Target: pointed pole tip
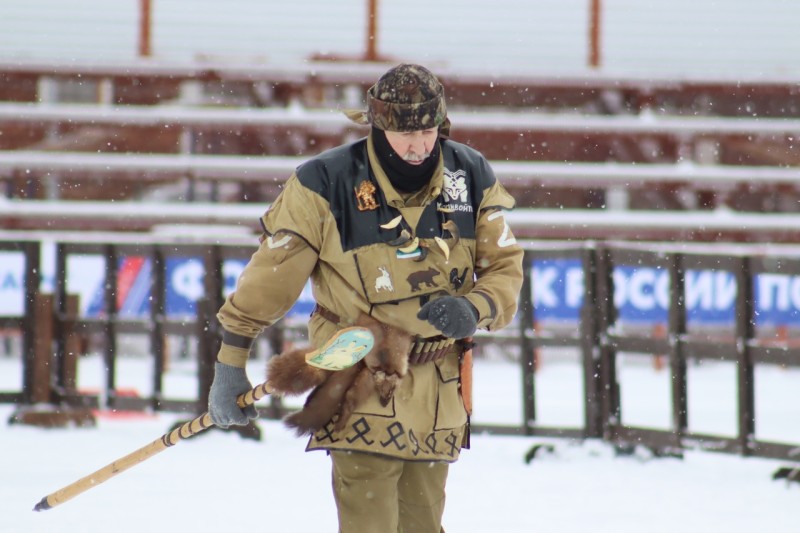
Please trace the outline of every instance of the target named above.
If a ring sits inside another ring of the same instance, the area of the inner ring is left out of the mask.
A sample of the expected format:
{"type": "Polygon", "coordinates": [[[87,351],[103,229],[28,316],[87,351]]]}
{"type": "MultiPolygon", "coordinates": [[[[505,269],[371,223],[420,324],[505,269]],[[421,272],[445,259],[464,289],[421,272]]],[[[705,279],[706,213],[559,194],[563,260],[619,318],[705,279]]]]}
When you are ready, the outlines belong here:
{"type": "Polygon", "coordinates": [[[47,497],[44,497],[41,501],[36,504],[33,509],[34,512],[38,512],[47,510],[51,509],[51,507],[47,501],[47,497]]]}

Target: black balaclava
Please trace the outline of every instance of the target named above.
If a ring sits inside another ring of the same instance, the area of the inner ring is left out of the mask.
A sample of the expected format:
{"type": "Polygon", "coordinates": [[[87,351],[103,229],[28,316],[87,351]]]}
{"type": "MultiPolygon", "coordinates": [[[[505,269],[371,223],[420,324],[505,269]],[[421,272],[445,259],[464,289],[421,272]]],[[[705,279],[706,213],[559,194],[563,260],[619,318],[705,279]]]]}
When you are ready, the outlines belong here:
{"type": "Polygon", "coordinates": [[[431,179],[438,163],[440,152],[440,145],[438,139],[433,148],[430,156],[425,159],[422,164],[414,165],[403,160],[401,156],[396,153],[389,143],[384,130],[372,127],[372,135],[374,148],[380,163],[393,187],[400,192],[413,193],[422,189],[431,179]]]}

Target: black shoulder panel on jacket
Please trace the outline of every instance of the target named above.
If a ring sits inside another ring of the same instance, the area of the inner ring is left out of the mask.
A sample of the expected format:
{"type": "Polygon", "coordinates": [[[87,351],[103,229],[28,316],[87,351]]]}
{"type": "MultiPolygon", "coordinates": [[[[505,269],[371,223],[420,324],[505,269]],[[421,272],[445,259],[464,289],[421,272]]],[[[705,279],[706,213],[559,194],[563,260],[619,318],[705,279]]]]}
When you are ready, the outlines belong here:
{"type": "Polygon", "coordinates": [[[351,144],[339,146],[323,152],[317,156],[302,164],[296,170],[296,174],[301,184],[324,198],[329,199],[334,181],[345,180],[354,185],[356,180],[364,171],[368,164],[366,157],[366,137],[351,144]]]}
{"type": "Polygon", "coordinates": [[[328,202],[333,217],[336,222],[343,251],[381,242],[386,242],[397,236],[390,232],[385,232],[379,229],[379,225],[397,216],[397,211],[389,207],[369,167],[365,138],[348,145],[340,146],[324,152],[300,166],[296,172],[298,179],[303,186],[319,195],[328,202]],[[375,189],[373,193],[377,208],[366,210],[359,209],[356,192],[364,181],[372,183],[375,189]]]}
{"type": "MultiPolygon", "coordinates": [[[[327,201],[336,224],[341,241],[342,249],[346,251],[373,244],[395,242],[401,234],[402,226],[384,230],[380,225],[394,219],[400,212],[389,206],[370,168],[365,138],[353,143],[328,150],[297,168],[296,174],[301,184],[327,201]],[[370,182],[375,206],[370,208],[360,207],[357,193],[366,182],[370,182]]],[[[447,140],[442,142],[442,153],[444,160],[444,189],[435,203],[431,202],[424,211],[417,226],[417,236],[421,238],[431,238],[442,235],[442,224],[447,220],[455,221],[463,238],[474,238],[477,211],[483,197],[483,192],[495,182],[495,178],[485,159],[479,152],[462,144],[447,140]]]]}

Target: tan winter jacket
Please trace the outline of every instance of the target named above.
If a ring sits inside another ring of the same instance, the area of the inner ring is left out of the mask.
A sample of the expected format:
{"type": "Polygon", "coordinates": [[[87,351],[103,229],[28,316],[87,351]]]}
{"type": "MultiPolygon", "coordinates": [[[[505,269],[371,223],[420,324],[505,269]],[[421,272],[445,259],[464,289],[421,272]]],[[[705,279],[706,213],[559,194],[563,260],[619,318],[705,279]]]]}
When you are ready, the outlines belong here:
{"type": "MultiPolygon", "coordinates": [[[[309,321],[311,343],[319,345],[362,312],[424,338],[441,334],[416,316],[422,304],[443,295],[465,296],[479,312],[478,327],[494,331],[508,324],[515,314],[522,281],[522,252],[503,217],[503,210],[512,209],[514,201],[494,176],[484,157],[473,149],[450,140],[441,140],[441,160],[428,186],[405,200],[392,186],[377,162],[370,137],[325,152],[300,166],[262,220],[265,237],[241,275],[235,292],[229,296],[217,315],[223,328],[233,336],[249,340],[282,317],[292,306],[310,277],[315,301],[340,319],[338,324],[316,312],[309,321]]],[[[458,355],[455,351],[440,361],[412,366],[390,405],[383,408],[377,401],[356,412],[341,435],[324,430],[311,438],[309,448],[357,449],[408,459],[454,461],[467,434],[467,417],[458,393],[458,355]]],[[[223,343],[217,359],[228,364],[244,367],[249,349],[223,343]]]]}

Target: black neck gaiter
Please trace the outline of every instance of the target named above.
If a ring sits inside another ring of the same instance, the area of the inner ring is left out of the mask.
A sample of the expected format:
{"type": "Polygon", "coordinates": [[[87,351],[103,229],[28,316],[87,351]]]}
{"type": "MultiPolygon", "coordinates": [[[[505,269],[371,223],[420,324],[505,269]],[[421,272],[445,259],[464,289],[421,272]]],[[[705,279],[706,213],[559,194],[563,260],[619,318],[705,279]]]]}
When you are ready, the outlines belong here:
{"type": "Polygon", "coordinates": [[[372,135],[374,148],[380,163],[393,187],[400,192],[411,193],[419,191],[429,182],[432,177],[438,162],[440,153],[440,146],[438,139],[430,156],[419,165],[413,165],[403,160],[394,150],[389,143],[383,130],[372,127],[372,135]]]}

